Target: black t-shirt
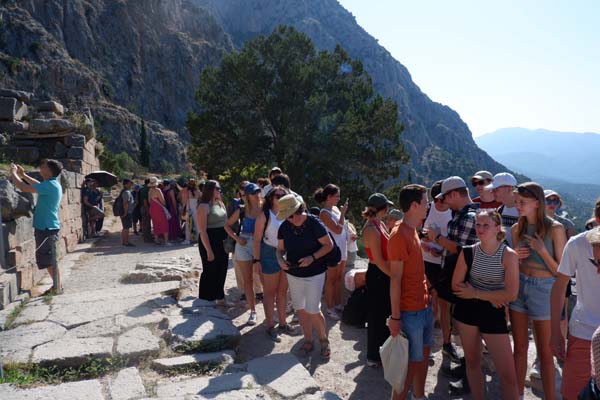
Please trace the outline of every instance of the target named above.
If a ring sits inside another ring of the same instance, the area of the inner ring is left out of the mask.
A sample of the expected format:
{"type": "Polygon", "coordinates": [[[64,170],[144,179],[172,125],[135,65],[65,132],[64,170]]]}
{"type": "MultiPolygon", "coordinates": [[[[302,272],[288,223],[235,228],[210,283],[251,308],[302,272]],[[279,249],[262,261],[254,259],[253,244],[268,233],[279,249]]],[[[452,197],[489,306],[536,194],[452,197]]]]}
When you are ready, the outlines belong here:
{"type": "Polygon", "coordinates": [[[287,220],[283,222],[278,231],[278,239],[284,241],[287,261],[291,264],[296,266],[288,269],[287,273],[294,276],[301,277],[309,277],[321,274],[326,271],[327,267],[323,258],[317,259],[309,267],[298,267],[297,264],[299,259],[317,252],[323,246],[318,240],[327,235],[327,231],[321,221],[313,215],[307,215],[307,218],[303,225],[299,227],[293,225],[287,220]]]}

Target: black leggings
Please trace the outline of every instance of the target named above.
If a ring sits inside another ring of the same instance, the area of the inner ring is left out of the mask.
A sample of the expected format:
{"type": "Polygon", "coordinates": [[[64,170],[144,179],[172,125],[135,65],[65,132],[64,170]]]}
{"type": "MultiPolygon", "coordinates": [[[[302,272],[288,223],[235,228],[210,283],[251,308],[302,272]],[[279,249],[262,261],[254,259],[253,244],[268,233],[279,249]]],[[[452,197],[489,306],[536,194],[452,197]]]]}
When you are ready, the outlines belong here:
{"type": "Polygon", "coordinates": [[[206,250],[203,245],[199,234],[198,245],[202,263],[202,272],[200,277],[199,290],[199,298],[212,301],[213,300],[225,299],[224,287],[228,266],[228,254],[224,251],[223,242],[227,236],[224,228],[208,228],[207,232],[210,244],[215,258],[213,261],[208,261],[206,250]]]}
{"type": "Polygon", "coordinates": [[[367,359],[374,361],[380,361],[379,348],[389,336],[389,329],[386,324],[386,319],[391,315],[390,290],[390,278],[378,268],[375,264],[369,263],[366,275],[367,299],[367,320],[368,324],[367,335],[367,359]]]}

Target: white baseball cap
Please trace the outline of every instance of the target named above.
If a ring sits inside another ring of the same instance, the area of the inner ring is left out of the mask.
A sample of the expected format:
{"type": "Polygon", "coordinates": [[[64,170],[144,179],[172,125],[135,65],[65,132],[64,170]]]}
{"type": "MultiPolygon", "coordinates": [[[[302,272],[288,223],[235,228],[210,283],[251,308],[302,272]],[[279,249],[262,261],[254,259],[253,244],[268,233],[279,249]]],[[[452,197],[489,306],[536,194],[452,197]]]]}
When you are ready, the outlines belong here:
{"type": "Polygon", "coordinates": [[[515,177],[511,174],[506,172],[496,174],[493,178],[493,182],[485,187],[485,189],[490,190],[495,189],[502,186],[509,186],[513,187],[517,185],[517,181],[515,177]]]}
{"type": "Polygon", "coordinates": [[[442,198],[449,192],[456,189],[467,187],[465,181],[461,177],[457,176],[452,176],[445,179],[442,183],[441,188],[441,192],[435,198],[442,198]]]}

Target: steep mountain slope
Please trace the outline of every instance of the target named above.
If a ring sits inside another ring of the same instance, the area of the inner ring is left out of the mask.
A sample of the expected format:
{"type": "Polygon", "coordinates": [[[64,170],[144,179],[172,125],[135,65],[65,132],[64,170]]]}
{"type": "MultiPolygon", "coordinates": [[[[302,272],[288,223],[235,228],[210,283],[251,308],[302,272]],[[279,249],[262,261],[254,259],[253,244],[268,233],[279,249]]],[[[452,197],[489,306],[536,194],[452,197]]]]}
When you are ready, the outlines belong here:
{"type": "Polygon", "coordinates": [[[137,157],[141,117],[159,122],[149,124],[149,134],[154,168],[158,167],[162,158],[167,155],[169,163],[180,166],[186,161],[182,141],[189,139],[184,129],[187,112],[193,107],[195,89],[198,83],[200,71],[206,66],[218,63],[223,53],[233,50],[230,40],[213,18],[202,9],[185,0],[171,0],[167,2],[158,0],[103,1],[69,0],[25,0],[17,2],[5,1],[0,10],[2,21],[0,28],[0,70],[2,86],[13,87],[35,92],[39,96],[54,97],[70,107],[90,107],[98,125],[100,135],[110,136],[109,147],[115,151],[126,151],[137,157]],[[168,130],[177,130],[180,135],[168,130]]]}
{"type": "Polygon", "coordinates": [[[600,183],[600,165],[597,161],[597,152],[600,147],[600,134],[590,133],[559,132],[541,129],[535,130],[520,128],[505,128],[486,134],[475,139],[478,145],[496,159],[516,171],[538,178],[547,178],[561,180],[573,183],[587,183],[596,184],[600,183]]]}
{"type": "Polygon", "coordinates": [[[100,134],[110,138],[108,146],[114,151],[126,151],[137,159],[141,116],[148,121],[153,167],[158,167],[163,159],[181,168],[185,160],[184,144],[190,139],[184,127],[187,112],[195,107],[194,96],[200,72],[205,66],[218,64],[222,56],[256,35],[270,33],[278,24],[289,24],[308,34],[320,49],[332,49],[338,42],[354,57],[362,61],[372,76],[377,92],[398,102],[401,122],[406,126],[403,138],[411,155],[410,165],[401,172],[401,177],[410,176],[427,182],[452,174],[468,175],[483,168],[496,172],[504,168],[476,146],[466,125],[455,111],[429,99],[412,80],[408,71],[356,23],[356,19],[335,0],[5,0],[0,3],[0,85],[32,91],[41,97],[55,97],[67,106],[92,108],[100,134]]]}
{"type": "Polygon", "coordinates": [[[506,169],[477,147],[466,124],[462,121],[457,113],[448,107],[431,101],[412,80],[408,70],[401,64],[370,35],[359,26],[354,17],[335,0],[227,0],[192,0],[197,4],[207,7],[217,18],[231,36],[237,48],[253,37],[260,34],[268,34],[279,24],[291,25],[310,36],[318,48],[331,50],[339,42],[352,57],[361,60],[372,77],[377,91],[384,96],[393,98],[399,105],[400,119],[406,126],[402,136],[411,155],[410,167],[414,177],[428,181],[456,174],[467,176],[479,169],[487,169],[496,172],[506,169]]]}

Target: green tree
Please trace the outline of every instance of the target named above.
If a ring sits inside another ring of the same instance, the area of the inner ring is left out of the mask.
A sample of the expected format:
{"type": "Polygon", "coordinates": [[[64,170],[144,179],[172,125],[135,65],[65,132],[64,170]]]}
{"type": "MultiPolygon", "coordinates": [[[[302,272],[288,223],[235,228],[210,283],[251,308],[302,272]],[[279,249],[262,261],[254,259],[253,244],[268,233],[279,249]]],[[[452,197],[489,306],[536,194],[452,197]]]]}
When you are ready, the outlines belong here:
{"type": "Polygon", "coordinates": [[[203,71],[196,97],[201,112],[188,114],[188,127],[192,137],[192,147],[188,153],[196,167],[215,175],[232,176],[250,166],[260,165],[265,166],[278,165],[290,176],[294,190],[305,195],[312,192],[316,187],[332,182],[341,186],[344,197],[350,196],[356,211],[365,201],[370,192],[382,189],[386,181],[398,176],[399,167],[409,159],[399,137],[403,127],[399,126],[396,103],[375,94],[372,81],[360,61],[354,60],[338,45],[332,52],[325,51],[317,52],[307,36],[290,27],[280,26],[269,36],[260,36],[248,42],[239,52],[226,55],[219,67],[208,67],[203,71]]]}
{"type": "Polygon", "coordinates": [[[148,142],[144,119],[141,120],[140,155],[140,162],[143,167],[149,168],[150,164],[150,148],[148,142]]]}

